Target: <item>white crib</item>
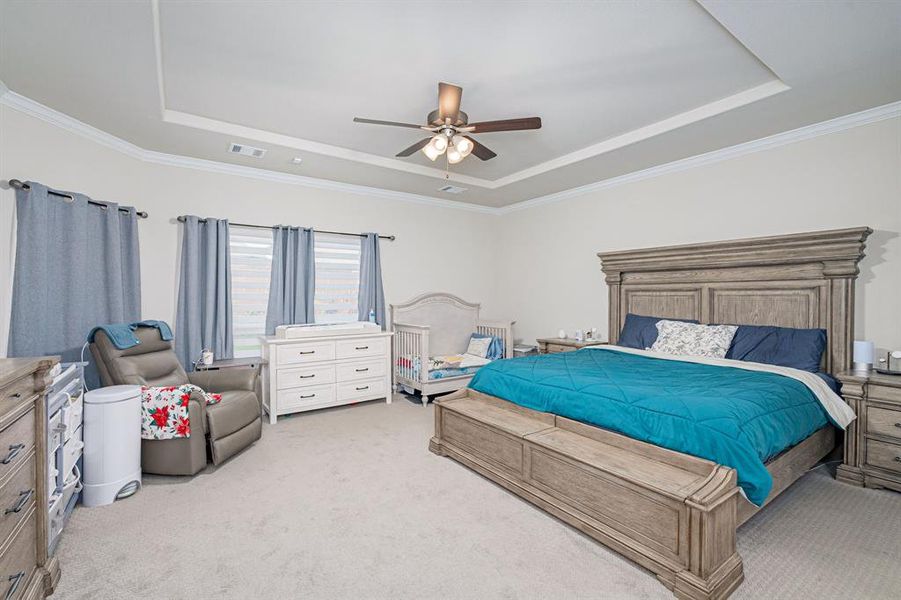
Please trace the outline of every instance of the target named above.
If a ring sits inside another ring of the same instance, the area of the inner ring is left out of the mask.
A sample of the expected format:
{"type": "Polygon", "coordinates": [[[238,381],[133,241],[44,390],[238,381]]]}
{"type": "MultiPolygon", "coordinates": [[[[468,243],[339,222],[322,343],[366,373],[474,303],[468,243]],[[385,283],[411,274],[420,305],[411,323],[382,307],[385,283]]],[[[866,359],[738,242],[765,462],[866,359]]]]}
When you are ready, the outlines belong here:
{"type": "Polygon", "coordinates": [[[390,305],[391,321],[394,333],[393,344],[393,366],[395,386],[410,392],[418,389],[421,393],[422,403],[425,407],[433,394],[455,391],[466,386],[475,373],[429,380],[429,358],[433,356],[460,354],[465,352],[472,334],[476,333],[499,337],[503,343],[504,359],[512,356],[513,337],[512,332],[513,321],[485,320],[479,318],[480,304],[467,302],[454,295],[446,293],[429,293],[417,297],[405,303],[390,305]]]}

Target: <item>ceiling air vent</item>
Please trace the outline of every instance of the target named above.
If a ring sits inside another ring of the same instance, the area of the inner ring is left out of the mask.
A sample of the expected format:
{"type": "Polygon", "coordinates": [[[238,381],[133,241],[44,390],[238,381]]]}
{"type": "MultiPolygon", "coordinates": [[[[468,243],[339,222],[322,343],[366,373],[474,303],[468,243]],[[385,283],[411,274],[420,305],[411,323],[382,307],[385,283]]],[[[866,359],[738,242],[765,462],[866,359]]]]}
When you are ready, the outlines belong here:
{"type": "Polygon", "coordinates": [[[445,193],[454,194],[460,194],[466,192],[467,188],[460,187],[452,185],[446,185],[438,190],[445,193]]]}
{"type": "Polygon", "coordinates": [[[246,156],[257,158],[262,158],[265,154],[267,150],[237,143],[230,143],[229,152],[246,156]]]}

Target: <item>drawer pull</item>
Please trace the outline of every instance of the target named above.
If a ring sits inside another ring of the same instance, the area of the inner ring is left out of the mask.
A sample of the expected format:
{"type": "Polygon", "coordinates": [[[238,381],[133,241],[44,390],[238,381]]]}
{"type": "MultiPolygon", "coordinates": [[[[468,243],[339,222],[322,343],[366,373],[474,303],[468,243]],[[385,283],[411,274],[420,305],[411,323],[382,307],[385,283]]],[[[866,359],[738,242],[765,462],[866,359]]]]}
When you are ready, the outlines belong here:
{"type": "Polygon", "coordinates": [[[894,457],[894,459],[896,462],[901,462],[901,456],[898,456],[894,457]]]}
{"type": "Polygon", "coordinates": [[[17,392],[12,394],[8,397],[11,399],[17,399],[21,398],[21,393],[17,392]]]}
{"type": "Polygon", "coordinates": [[[299,378],[301,379],[314,378],[315,376],[315,374],[311,374],[309,375],[300,375],[299,378]]]}
{"type": "Polygon", "coordinates": [[[901,422],[898,422],[894,423],[894,425],[896,428],[901,428],[901,422]]]}
{"type": "Polygon", "coordinates": [[[29,489],[19,493],[19,499],[13,508],[7,508],[3,514],[19,513],[25,506],[31,498],[34,493],[34,489],[29,489]]]}
{"type": "Polygon", "coordinates": [[[369,370],[368,366],[367,368],[359,368],[355,369],[355,372],[368,372],[369,370]]]}
{"type": "MultiPolygon", "coordinates": [[[[356,390],[359,391],[365,390],[369,389],[369,386],[367,384],[366,386],[356,387],[356,390]]],[[[901,460],[901,458],[898,459],[901,460]]]]}
{"type": "Polygon", "coordinates": [[[365,350],[369,349],[369,348],[368,344],[367,346],[358,346],[354,348],[357,350],[365,350]]]}
{"type": "Polygon", "coordinates": [[[314,394],[301,395],[300,398],[303,399],[312,398],[316,396],[315,392],[314,394]]]}
{"type": "Polygon", "coordinates": [[[14,575],[9,576],[8,581],[12,583],[9,588],[4,597],[7,600],[15,596],[15,594],[21,582],[25,578],[26,573],[25,571],[21,571],[14,575]]]}
{"type": "Polygon", "coordinates": [[[4,465],[8,464],[14,460],[25,447],[25,445],[21,443],[17,444],[11,445],[9,447],[9,451],[6,457],[1,461],[4,465]]]}
{"type": "Polygon", "coordinates": [[[308,355],[313,354],[317,351],[313,350],[309,350],[311,351],[301,351],[297,354],[304,355],[308,355]]]}

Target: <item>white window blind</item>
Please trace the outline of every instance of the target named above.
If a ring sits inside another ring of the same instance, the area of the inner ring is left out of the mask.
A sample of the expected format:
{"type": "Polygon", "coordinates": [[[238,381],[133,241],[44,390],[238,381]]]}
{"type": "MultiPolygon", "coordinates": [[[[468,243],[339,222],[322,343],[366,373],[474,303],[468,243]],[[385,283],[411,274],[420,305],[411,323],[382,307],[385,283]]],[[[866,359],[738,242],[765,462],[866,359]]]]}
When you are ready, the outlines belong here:
{"type": "Polygon", "coordinates": [[[229,232],[232,285],[234,356],[238,358],[260,356],[259,336],[264,335],[270,283],[273,247],[271,230],[236,226],[230,226],[229,232]]]}
{"type": "Polygon", "coordinates": [[[315,319],[316,323],[358,321],[358,297],[360,274],[361,241],[359,237],[316,233],[314,238],[315,246],[316,278],[315,303],[315,319]]]}

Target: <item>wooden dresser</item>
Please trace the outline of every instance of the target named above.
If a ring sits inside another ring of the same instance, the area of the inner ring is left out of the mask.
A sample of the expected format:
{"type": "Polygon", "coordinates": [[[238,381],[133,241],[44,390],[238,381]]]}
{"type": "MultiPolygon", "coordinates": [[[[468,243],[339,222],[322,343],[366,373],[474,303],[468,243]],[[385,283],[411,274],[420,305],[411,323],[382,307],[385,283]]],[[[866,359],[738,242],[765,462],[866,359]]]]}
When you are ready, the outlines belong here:
{"type": "Polygon", "coordinates": [[[52,593],[60,574],[58,562],[48,557],[47,439],[44,391],[50,380],[49,371],[59,361],[55,358],[17,358],[13,359],[0,359],[0,510],[0,598],[10,600],[43,598],[52,593]]]}
{"type": "Polygon", "coordinates": [[[263,367],[262,372],[263,404],[272,425],[281,415],[383,398],[390,404],[392,395],[391,334],[377,329],[371,331],[328,333],[293,339],[270,337],[262,338],[263,367]]]}
{"type": "Polygon", "coordinates": [[[843,464],[838,467],[836,476],[838,480],[855,485],[876,488],[888,488],[901,492],[901,376],[874,374],[866,377],[848,372],[837,376],[842,383],[842,394],[845,400],[855,411],[858,417],[846,430],[843,464]]]}
{"type": "Polygon", "coordinates": [[[585,347],[603,345],[608,342],[597,340],[586,340],[579,342],[572,338],[540,338],[536,340],[539,346],[539,353],[543,354],[574,351],[585,347]]]}

